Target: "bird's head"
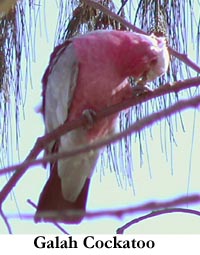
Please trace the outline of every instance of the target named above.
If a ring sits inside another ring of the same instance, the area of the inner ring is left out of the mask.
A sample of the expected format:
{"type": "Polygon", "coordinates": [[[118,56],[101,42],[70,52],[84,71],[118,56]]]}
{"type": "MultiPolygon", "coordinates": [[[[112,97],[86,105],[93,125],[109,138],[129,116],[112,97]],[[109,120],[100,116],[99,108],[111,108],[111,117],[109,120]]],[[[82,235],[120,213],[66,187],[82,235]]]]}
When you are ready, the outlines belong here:
{"type": "Polygon", "coordinates": [[[151,46],[151,50],[156,53],[155,54],[156,58],[151,62],[148,70],[145,75],[147,76],[145,78],[148,83],[148,81],[152,81],[166,72],[168,68],[170,60],[169,55],[169,54],[166,43],[166,39],[163,37],[156,37],[156,36],[152,34],[151,37],[152,37],[153,45],[151,46]]]}

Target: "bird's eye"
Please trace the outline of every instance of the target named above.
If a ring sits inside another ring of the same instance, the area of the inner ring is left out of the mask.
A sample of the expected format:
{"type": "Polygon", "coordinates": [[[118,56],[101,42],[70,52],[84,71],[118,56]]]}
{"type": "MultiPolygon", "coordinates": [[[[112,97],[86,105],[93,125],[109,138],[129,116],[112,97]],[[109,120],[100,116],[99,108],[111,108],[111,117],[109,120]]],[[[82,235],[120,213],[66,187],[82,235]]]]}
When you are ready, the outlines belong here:
{"type": "Polygon", "coordinates": [[[153,59],[150,63],[150,66],[152,66],[156,65],[157,61],[157,59],[153,59]]]}

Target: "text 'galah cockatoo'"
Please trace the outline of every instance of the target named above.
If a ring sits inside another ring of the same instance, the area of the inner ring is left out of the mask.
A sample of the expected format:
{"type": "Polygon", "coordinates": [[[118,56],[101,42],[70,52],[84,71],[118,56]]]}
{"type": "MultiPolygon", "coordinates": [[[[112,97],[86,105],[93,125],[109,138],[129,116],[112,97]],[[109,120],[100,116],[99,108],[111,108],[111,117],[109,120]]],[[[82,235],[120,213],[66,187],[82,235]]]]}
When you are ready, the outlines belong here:
{"type": "MultiPolygon", "coordinates": [[[[119,103],[133,95],[133,89],[126,79],[131,76],[138,80],[142,80],[146,82],[152,81],[167,71],[169,60],[169,55],[164,38],[158,38],[154,35],[148,36],[136,33],[124,31],[104,31],[91,32],[87,34],[78,36],[66,41],[62,44],[56,47],[51,56],[49,65],[43,77],[43,112],[46,131],[48,133],[55,129],[65,122],[74,120],[81,117],[86,110],[97,112],[105,108],[114,104],[119,103]]],[[[96,150],[65,159],[59,160],[51,164],[50,168],[50,176],[40,196],[36,214],[35,221],[58,221],[66,223],[79,223],[83,218],[86,206],[87,197],[90,180],[98,158],[100,150],[96,150]]],[[[47,147],[46,152],[51,153],[67,151],[74,149],[78,146],[88,144],[101,138],[113,133],[115,129],[115,124],[118,114],[115,114],[102,120],[94,122],[92,128],[79,128],[68,133],[62,136],[59,141],[52,143],[47,147]]]]}

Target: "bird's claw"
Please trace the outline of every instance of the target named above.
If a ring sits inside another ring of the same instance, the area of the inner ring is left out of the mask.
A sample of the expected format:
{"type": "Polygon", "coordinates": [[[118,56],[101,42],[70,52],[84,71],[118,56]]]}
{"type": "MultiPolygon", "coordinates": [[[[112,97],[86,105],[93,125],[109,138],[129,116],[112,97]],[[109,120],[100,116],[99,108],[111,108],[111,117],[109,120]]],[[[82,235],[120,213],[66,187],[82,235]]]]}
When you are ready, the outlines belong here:
{"type": "Polygon", "coordinates": [[[155,90],[151,89],[146,83],[145,85],[137,84],[137,85],[133,87],[133,95],[135,96],[139,96],[144,94],[153,92],[155,90]]]}
{"type": "Polygon", "coordinates": [[[95,122],[96,112],[94,110],[90,109],[85,109],[82,113],[82,114],[85,118],[87,122],[86,124],[86,128],[89,129],[91,129],[93,126],[95,122]]]}

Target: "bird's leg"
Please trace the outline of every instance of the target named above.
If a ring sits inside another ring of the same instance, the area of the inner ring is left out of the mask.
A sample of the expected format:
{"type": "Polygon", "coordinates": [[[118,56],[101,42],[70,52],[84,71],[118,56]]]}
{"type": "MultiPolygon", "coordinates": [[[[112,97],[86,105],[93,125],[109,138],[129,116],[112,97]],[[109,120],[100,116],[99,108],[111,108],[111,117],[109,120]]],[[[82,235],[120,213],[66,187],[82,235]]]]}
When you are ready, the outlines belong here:
{"type": "Polygon", "coordinates": [[[91,129],[93,126],[95,122],[96,112],[94,110],[90,109],[85,109],[82,113],[82,114],[85,118],[87,122],[86,124],[86,128],[89,129],[91,129]]]}

